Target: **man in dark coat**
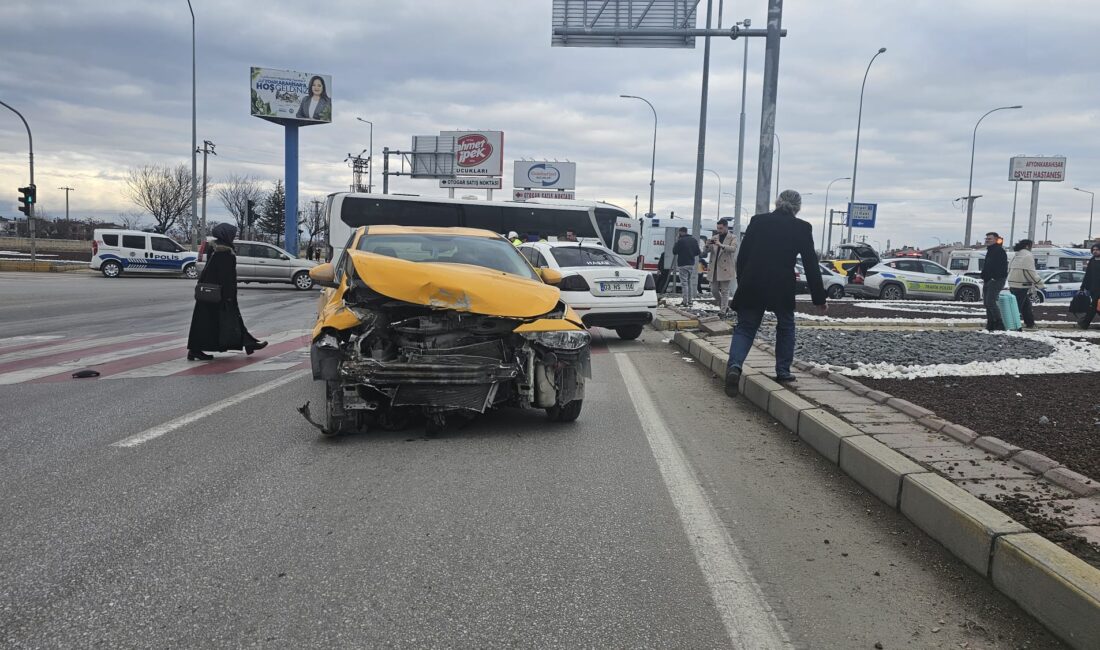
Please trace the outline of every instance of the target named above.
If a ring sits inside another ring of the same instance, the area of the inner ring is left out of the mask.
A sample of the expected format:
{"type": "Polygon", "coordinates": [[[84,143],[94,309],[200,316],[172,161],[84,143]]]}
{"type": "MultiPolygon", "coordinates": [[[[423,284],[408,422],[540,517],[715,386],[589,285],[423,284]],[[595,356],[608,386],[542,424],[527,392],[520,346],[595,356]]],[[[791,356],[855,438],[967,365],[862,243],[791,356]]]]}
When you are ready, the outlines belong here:
{"type": "Polygon", "coordinates": [[[683,306],[691,309],[694,299],[696,265],[701,252],[699,242],[689,233],[687,227],[681,227],[678,231],[679,236],[673,247],[676,268],[680,280],[683,306]]]}
{"type": "Polygon", "coordinates": [[[754,216],[743,237],[736,263],[737,289],[732,303],[737,312],[737,322],[731,344],[725,382],[726,394],[733,396],[737,394],[742,367],[766,311],[776,314],[776,379],[781,382],[793,381],[791,370],[795,345],[795,329],[794,312],[796,291],[794,274],[797,256],[801,256],[813,303],[823,315],[826,310],[826,295],[809,223],[795,218],[801,207],[801,196],[793,190],[785,190],[778,196],[774,212],[754,216]]]}
{"type": "Polygon", "coordinates": [[[210,360],[214,357],[204,351],[245,350],[248,355],[267,346],[267,342],[258,340],[247,331],[237,303],[237,285],[236,260],[232,243],[236,234],[236,227],[223,223],[214,227],[211,232],[217,239],[197,282],[220,285],[221,302],[213,303],[196,301],[188,338],[188,360],[210,360]]]}
{"type": "Polygon", "coordinates": [[[1008,262],[1007,255],[1002,244],[1003,241],[997,232],[988,232],[985,237],[987,252],[984,264],[981,271],[981,278],[984,282],[983,291],[983,301],[987,314],[987,327],[988,331],[1006,330],[997,303],[998,296],[1005,287],[1008,274],[1008,262]]]}
{"type": "Polygon", "coordinates": [[[1091,246],[1092,257],[1088,262],[1086,269],[1085,276],[1080,289],[1086,291],[1090,294],[1091,307],[1078,319],[1078,326],[1083,329],[1088,329],[1097,313],[1097,306],[1100,299],[1100,242],[1091,246]]]}

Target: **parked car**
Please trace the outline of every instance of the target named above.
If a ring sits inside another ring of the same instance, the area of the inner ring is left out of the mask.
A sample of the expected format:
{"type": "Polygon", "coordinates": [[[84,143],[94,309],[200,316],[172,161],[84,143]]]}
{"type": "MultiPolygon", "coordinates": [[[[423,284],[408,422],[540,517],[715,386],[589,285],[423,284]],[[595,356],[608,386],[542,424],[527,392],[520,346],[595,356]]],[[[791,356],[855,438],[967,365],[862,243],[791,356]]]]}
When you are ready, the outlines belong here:
{"type": "Polygon", "coordinates": [[[847,285],[847,292],[856,296],[888,300],[915,299],[940,299],[972,302],[982,300],[982,281],[964,276],[953,274],[944,267],[928,260],[912,258],[889,258],[867,270],[863,277],[858,277],[847,285]]]}
{"type": "Polygon", "coordinates": [[[92,256],[89,264],[91,269],[100,271],[106,278],[116,278],[125,273],[141,273],[179,275],[192,279],[197,278],[196,255],[165,235],[132,230],[114,229],[95,229],[93,233],[92,256]]]}
{"type": "MultiPolygon", "coordinates": [[[[847,276],[837,273],[833,267],[827,263],[823,262],[819,264],[821,270],[822,278],[827,296],[832,299],[839,299],[845,297],[845,287],[847,284],[847,276]]],[[[809,288],[805,276],[804,266],[799,262],[795,267],[796,293],[802,294],[809,293],[809,288]]]]}
{"type": "Polygon", "coordinates": [[[594,243],[556,242],[542,242],[520,245],[519,250],[535,268],[549,268],[559,271],[563,277],[558,287],[561,292],[562,300],[576,311],[588,327],[598,326],[613,329],[622,340],[633,340],[640,336],[645,326],[654,319],[658,301],[655,279],[651,272],[631,268],[624,259],[604,247],[594,243]]]}
{"type": "Polygon", "coordinates": [[[374,427],[398,430],[415,419],[423,419],[430,432],[444,428],[448,422],[465,420],[494,407],[511,406],[544,409],[552,422],[571,422],[580,415],[586,378],[590,377],[590,337],[577,313],[561,300],[559,271],[547,267],[536,271],[508,240],[486,229],[373,226],[356,228],[337,261],[316,266],[310,273],[325,288],[312,334],[311,357],[313,378],[326,384],[325,414],[321,422],[314,422],[307,405],[299,411],[327,435],[374,427]]]}
{"type": "MultiPolygon", "coordinates": [[[[239,283],[290,283],[300,290],[308,290],[314,287],[314,282],[309,275],[309,270],[317,266],[316,262],[298,258],[283,249],[263,242],[237,240],[233,244],[237,260],[237,275],[239,283]]],[[[202,271],[213,245],[213,238],[209,238],[200,247],[197,264],[198,272],[202,271]]]]}
{"type": "Polygon", "coordinates": [[[1082,271],[1039,271],[1044,286],[1037,291],[1031,293],[1030,297],[1033,304],[1041,304],[1048,301],[1069,301],[1079,290],[1086,274],[1082,271]]]}

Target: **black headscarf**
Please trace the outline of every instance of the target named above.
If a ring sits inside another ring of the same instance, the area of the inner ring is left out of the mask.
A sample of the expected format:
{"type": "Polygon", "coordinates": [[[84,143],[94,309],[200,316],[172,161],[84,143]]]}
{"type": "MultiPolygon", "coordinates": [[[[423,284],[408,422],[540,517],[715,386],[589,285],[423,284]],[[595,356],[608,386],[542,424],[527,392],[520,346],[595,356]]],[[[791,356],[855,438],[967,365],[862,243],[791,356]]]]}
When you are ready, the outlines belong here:
{"type": "Polygon", "coordinates": [[[225,223],[221,223],[215,226],[214,226],[211,232],[218,242],[231,247],[237,233],[237,228],[231,224],[225,223]]]}

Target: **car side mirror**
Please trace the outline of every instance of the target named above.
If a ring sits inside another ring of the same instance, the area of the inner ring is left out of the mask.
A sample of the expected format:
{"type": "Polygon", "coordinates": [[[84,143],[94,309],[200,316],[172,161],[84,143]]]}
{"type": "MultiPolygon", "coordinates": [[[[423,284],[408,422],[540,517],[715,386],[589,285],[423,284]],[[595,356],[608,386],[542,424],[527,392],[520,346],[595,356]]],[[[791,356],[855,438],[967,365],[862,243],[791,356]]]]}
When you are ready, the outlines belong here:
{"type": "Polygon", "coordinates": [[[542,267],[537,270],[544,283],[551,285],[559,285],[562,279],[562,273],[558,270],[547,267],[542,267]]]}
{"type": "Polygon", "coordinates": [[[310,269],[309,274],[310,278],[317,284],[324,287],[334,288],[338,286],[335,281],[335,270],[332,263],[324,263],[310,269]]]}

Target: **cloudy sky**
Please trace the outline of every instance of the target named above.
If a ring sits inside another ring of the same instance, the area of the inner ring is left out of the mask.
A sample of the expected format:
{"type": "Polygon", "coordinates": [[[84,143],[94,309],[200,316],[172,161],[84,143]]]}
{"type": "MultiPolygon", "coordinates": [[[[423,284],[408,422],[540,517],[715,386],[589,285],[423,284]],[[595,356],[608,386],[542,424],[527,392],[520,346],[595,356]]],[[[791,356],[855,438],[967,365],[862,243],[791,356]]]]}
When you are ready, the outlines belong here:
{"type": "MultiPolygon", "coordinates": [[[[218,155],[210,160],[211,177],[248,173],[269,182],[282,177],[282,129],[248,114],[250,65],[332,74],[335,121],[301,130],[300,192],[304,199],[346,189],[352,178],[344,157],[367,148],[369,129],[355,116],[374,121],[374,146],[407,149],[412,135],[467,128],[505,131],[505,188],[511,187],[511,159],[565,159],[578,163],[578,198],[598,199],[646,212],[653,117],[646,105],[619,94],[644,95],[658,110],[656,212],[692,213],[703,48],[675,50],[550,47],[551,0],[330,0],[320,3],[192,0],[198,24],[198,139],[216,142],[218,155]]],[[[871,242],[927,246],[962,239],[966,190],[973,124],[988,109],[1022,103],[1024,109],[994,113],[979,128],[974,173],[975,237],[991,228],[1008,235],[1015,185],[1007,180],[1008,158],[1018,154],[1067,156],[1067,182],[1041,185],[1039,221],[1052,214],[1051,239],[1081,243],[1088,231],[1089,198],[1072,187],[1100,191],[1097,108],[1100,104],[1100,4],[1095,0],[905,0],[786,0],[776,127],[781,141],[780,184],[805,194],[803,216],[821,227],[828,181],[851,175],[860,85],[867,63],[879,47],[889,48],[871,67],[864,105],[856,200],[879,203],[879,227],[865,232],[871,242]]],[[[125,196],[125,172],[133,165],[190,163],[191,61],[190,17],[185,0],[7,0],[0,5],[0,23],[5,26],[0,65],[0,99],[21,110],[33,127],[40,206],[56,217],[64,213],[63,185],[77,188],[71,196],[72,215],[111,218],[137,209],[125,196]]],[[[706,163],[722,177],[721,192],[733,194],[736,169],[742,43],[721,39],[713,43],[706,163]]],[[[26,135],[17,117],[0,107],[0,215],[16,215],[16,187],[26,182],[26,135]]],[[[760,115],[763,38],[750,44],[744,202],[752,208],[760,115]]],[[[724,23],[747,17],[764,26],[767,1],[725,2],[724,23]]],[[[434,181],[395,178],[390,191],[445,196],[434,181]]],[[[717,179],[705,175],[703,214],[713,216],[719,210],[717,179]]],[[[1027,221],[1030,187],[1021,183],[1016,234],[1027,221]]],[[[843,209],[849,186],[834,183],[829,207],[843,209]]],[[[214,198],[208,208],[211,221],[227,217],[214,198]]],[[[733,215],[733,197],[722,195],[721,214],[733,215]]]]}

